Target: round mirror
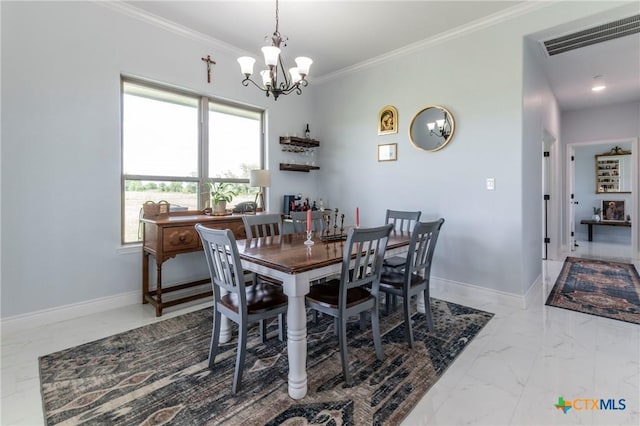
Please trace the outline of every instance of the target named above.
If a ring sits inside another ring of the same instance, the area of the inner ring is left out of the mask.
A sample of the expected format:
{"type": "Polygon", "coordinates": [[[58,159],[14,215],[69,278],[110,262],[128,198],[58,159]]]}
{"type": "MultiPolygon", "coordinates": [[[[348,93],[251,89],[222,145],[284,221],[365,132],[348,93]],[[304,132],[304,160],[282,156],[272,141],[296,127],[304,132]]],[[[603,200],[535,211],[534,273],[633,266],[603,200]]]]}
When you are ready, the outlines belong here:
{"type": "Polygon", "coordinates": [[[413,118],[409,127],[409,137],[412,143],[415,147],[423,150],[432,152],[437,151],[443,148],[449,143],[453,136],[455,127],[454,119],[452,115],[446,108],[439,106],[427,106],[417,113],[413,118]]]}

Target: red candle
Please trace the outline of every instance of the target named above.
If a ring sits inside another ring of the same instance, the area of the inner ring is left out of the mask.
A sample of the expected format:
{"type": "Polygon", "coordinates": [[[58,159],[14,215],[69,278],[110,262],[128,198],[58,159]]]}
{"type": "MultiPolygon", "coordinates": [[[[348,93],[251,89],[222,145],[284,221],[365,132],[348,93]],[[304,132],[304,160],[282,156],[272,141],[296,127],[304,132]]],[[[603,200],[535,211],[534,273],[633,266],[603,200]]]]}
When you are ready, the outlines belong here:
{"type": "Polygon", "coordinates": [[[356,227],[359,227],[359,209],[360,208],[356,207],[356,227]]]}
{"type": "Polygon", "coordinates": [[[311,232],[311,210],[307,210],[307,232],[311,232]]]}

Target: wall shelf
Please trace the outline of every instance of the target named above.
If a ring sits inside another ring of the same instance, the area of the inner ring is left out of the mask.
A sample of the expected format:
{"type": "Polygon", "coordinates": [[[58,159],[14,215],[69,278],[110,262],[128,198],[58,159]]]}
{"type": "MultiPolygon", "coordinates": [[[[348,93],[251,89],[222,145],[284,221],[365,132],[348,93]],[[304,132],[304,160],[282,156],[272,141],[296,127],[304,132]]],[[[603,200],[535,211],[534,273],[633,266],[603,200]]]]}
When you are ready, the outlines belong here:
{"type": "Polygon", "coordinates": [[[321,168],[317,166],[302,165],[296,164],[280,163],[280,170],[293,171],[304,172],[308,172],[312,170],[318,170],[321,168]]]}
{"type": "MultiPolygon", "coordinates": [[[[315,155],[315,150],[320,144],[319,140],[309,139],[290,136],[280,136],[280,144],[297,147],[289,149],[283,147],[283,151],[291,151],[295,154],[309,153],[315,155]],[[306,148],[314,148],[310,150],[306,148]]],[[[307,173],[312,170],[318,170],[321,168],[314,165],[304,164],[284,163],[280,163],[280,170],[288,171],[307,172],[307,173]]]]}
{"type": "Polygon", "coordinates": [[[302,147],[317,147],[321,144],[318,140],[287,136],[283,137],[281,135],[280,140],[280,144],[297,146],[302,147]]]}

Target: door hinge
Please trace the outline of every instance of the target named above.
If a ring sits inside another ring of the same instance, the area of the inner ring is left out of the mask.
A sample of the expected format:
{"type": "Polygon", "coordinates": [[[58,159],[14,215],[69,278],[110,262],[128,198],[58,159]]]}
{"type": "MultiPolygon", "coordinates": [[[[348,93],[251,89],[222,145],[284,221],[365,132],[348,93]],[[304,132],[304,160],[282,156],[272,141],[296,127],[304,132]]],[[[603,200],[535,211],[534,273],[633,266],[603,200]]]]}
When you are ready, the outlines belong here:
{"type": "Polygon", "coordinates": [[[545,194],[544,196],[544,200],[550,200],[550,196],[549,194],[545,194]]]}
{"type": "Polygon", "coordinates": [[[550,243],[551,241],[551,239],[547,237],[548,238],[544,238],[544,243],[550,243]]]}
{"type": "Polygon", "coordinates": [[[548,157],[550,156],[550,152],[549,151],[545,151],[543,154],[544,157],[548,157]]]}

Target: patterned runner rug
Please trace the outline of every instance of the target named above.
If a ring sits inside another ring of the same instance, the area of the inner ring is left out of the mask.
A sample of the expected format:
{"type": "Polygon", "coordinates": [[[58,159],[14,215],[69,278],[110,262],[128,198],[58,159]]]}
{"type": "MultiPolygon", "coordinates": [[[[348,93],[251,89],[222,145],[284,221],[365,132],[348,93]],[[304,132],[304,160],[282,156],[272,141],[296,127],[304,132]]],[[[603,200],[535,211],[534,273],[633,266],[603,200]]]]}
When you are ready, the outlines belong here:
{"type": "Polygon", "coordinates": [[[287,394],[287,374],[288,368],[286,344],[277,339],[276,321],[269,325],[269,341],[261,345],[257,328],[250,331],[241,392],[234,396],[231,391],[237,343],[235,339],[221,347],[213,371],[207,368],[212,316],[211,309],[203,309],[39,358],[44,413],[47,424],[206,425],[291,424],[398,425],[494,314],[431,298],[436,331],[426,331],[424,314],[413,314],[415,346],[411,351],[405,341],[400,309],[388,316],[381,316],[385,360],[381,362],[376,359],[369,329],[361,332],[356,321],[348,327],[348,350],[355,385],[348,387],[343,383],[337,338],[333,333],[333,321],[325,316],[316,324],[308,321],[308,395],[297,402],[287,394]]]}
{"type": "Polygon", "coordinates": [[[576,311],[632,323],[640,324],[640,278],[633,264],[568,257],[547,300],[545,305],[553,306],[576,311]]]}

